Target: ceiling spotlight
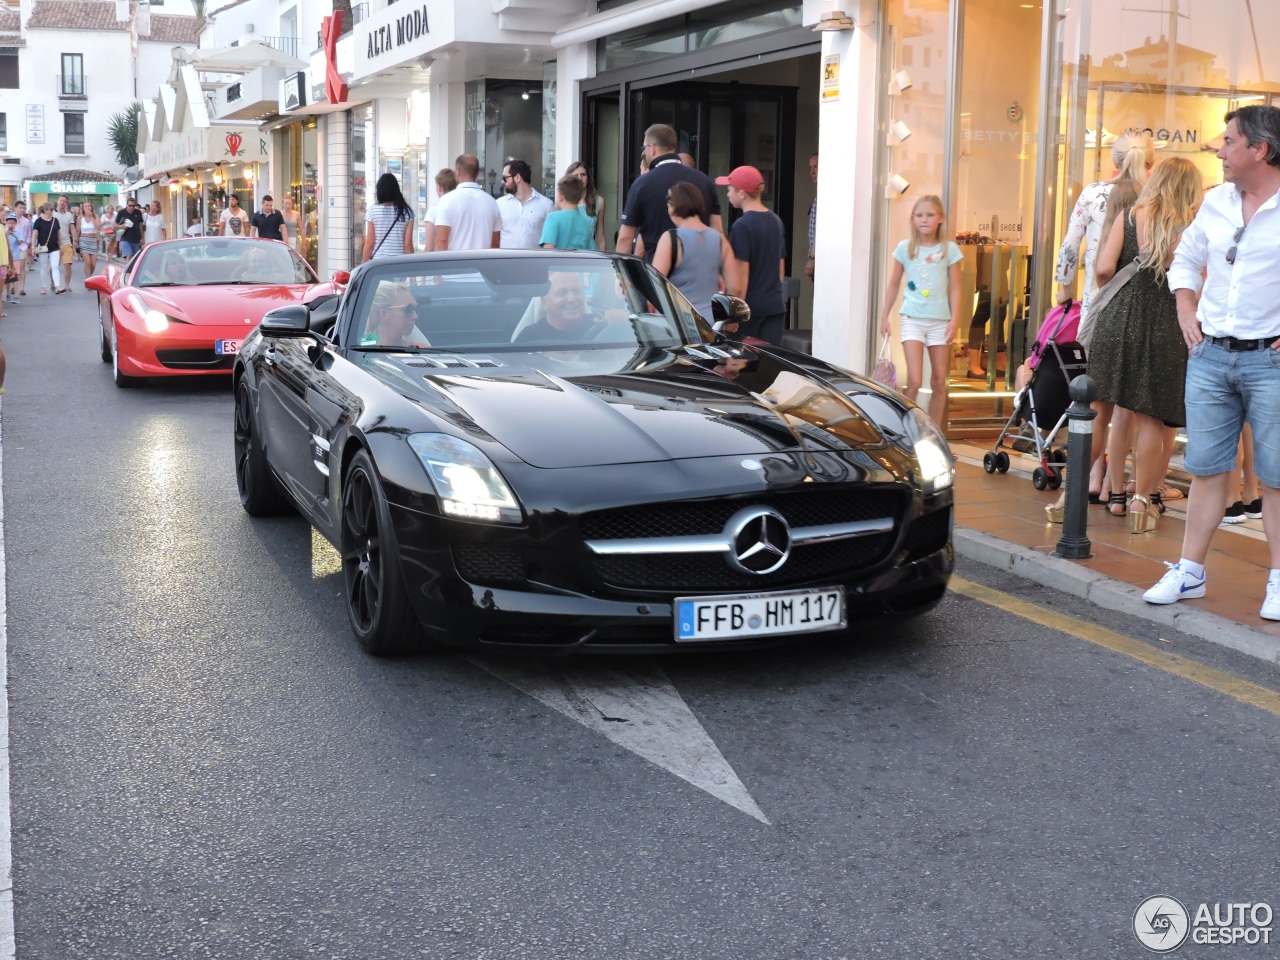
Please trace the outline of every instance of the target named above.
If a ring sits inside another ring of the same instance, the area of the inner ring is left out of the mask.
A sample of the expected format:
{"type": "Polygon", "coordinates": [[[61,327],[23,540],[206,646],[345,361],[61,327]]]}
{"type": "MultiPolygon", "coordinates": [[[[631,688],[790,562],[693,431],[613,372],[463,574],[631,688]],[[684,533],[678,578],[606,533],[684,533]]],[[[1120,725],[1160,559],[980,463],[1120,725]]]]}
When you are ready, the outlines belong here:
{"type": "Polygon", "coordinates": [[[890,175],[886,190],[886,195],[891,197],[905,193],[910,185],[908,181],[900,175],[895,173],[890,175]]]}

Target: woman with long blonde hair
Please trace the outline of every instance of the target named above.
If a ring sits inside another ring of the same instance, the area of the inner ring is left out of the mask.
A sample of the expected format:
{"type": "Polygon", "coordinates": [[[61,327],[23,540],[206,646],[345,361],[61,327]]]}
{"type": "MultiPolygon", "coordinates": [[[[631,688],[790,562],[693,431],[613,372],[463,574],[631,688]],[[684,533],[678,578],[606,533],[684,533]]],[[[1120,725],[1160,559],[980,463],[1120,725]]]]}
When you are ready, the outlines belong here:
{"type": "MultiPolygon", "coordinates": [[[[1088,184],[1082,189],[1069,218],[1055,269],[1055,280],[1059,285],[1058,304],[1066,304],[1074,298],[1076,274],[1083,268],[1084,280],[1080,297],[1081,309],[1078,339],[1087,349],[1091,345],[1094,323],[1091,314],[1091,302],[1097,290],[1095,263],[1103,239],[1109,226],[1108,211],[1127,208],[1132,203],[1112,203],[1112,197],[1123,200],[1140,190],[1147,179],[1155,160],[1155,148],[1151,135],[1144,131],[1130,131],[1117,138],[1111,146],[1111,158],[1116,172],[1111,179],[1088,184]]],[[[1099,503],[1110,482],[1109,472],[1116,468],[1123,477],[1124,463],[1109,459],[1104,470],[1097,469],[1107,443],[1108,428],[1126,438],[1132,433],[1128,413],[1122,410],[1113,422],[1112,406],[1096,403],[1092,406],[1096,414],[1092,427],[1090,491],[1096,486],[1101,491],[1097,500],[1091,491],[1090,500],[1099,503]]],[[[1045,509],[1051,522],[1062,522],[1065,490],[1055,504],[1045,509]]]]}
{"type": "MultiPolygon", "coordinates": [[[[1139,269],[1097,315],[1089,370],[1101,401],[1132,411],[1135,421],[1134,469],[1135,493],[1127,508],[1130,532],[1139,533],[1155,529],[1163,507],[1159,489],[1162,485],[1166,428],[1185,425],[1184,386],[1188,352],[1178,324],[1176,302],[1164,275],[1184,230],[1194,218],[1202,199],[1203,181],[1198,169],[1186,158],[1172,158],[1156,167],[1130,212],[1116,219],[1097,257],[1097,281],[1104,285],[1122,266],[1136,259],[1139,269]]],[[[1118,465],[1123,454],[1123,440],[1113,433],[1111,461],[1118,465]]],[[[1118,469],[1112,471],[1111,498],[1124,497],[1118,469]]]]}

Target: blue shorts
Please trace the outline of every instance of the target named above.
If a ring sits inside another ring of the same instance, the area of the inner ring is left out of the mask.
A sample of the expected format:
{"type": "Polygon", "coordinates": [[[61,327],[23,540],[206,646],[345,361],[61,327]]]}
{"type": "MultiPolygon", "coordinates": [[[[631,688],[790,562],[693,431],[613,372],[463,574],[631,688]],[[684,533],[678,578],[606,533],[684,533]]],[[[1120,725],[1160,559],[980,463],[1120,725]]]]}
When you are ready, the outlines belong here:
{"type": "Polygon", "coordinates": [[[1236,352],[1206,340],[1191,350],[1188,362],[1185,387],[1187,446],[1185,456],[1185,470],[1193,476],[1211,476],[1225,473],[1235,468],[1238,442],[1245,421],[1252,427],[1255,472],[1260,482],[1269,488],[1280,489],[1280,352],[1270,348],[1236,352]]]}

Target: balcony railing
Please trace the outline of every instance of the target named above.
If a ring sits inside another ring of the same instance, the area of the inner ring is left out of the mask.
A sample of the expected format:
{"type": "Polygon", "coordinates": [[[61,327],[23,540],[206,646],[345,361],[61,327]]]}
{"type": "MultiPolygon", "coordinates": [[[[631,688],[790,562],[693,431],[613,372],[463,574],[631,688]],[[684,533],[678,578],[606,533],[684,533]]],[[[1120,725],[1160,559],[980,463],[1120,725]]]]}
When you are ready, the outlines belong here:
{"type": "Polygon", "coordinates": [[[58,96],[63,99],[86,99],[86,76],[82,74],[74,74],[70,75],[57,75],[57,82],[58,96]]]}
{"type": "MultiPolygon", "coordinates": [[[[354,24],[360,22],[370,16],[371,11],[369,2],[363,2],[351,5],[352,17],[344,20],[340,37],[344,37],[350,33],[354,24]]],[[[323,49],[323,31],[317,31],[317,50],[323,49]]]]}
{"type": "Polygon", "coordinates": [[[257,40],[294,58],[298,58],[298,48],[299,42],[297,37],[287,36],[258,36],[257,40]]]}

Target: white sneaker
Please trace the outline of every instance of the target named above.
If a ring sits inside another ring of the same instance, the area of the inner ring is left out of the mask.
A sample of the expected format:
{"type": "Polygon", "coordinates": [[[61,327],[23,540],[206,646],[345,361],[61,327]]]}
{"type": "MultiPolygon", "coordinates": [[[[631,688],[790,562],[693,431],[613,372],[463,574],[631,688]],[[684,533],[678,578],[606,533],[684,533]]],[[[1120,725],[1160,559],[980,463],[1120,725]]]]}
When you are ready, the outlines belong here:
{"type": "MultiPolygon", "coordinates": [[[[1202,576],[1197,578],[1181,568],[1180,564],[1166,564],[1169,569],[1161,579],[1142,596],[1145,601],[1154,604],[1170,604],[1182,599],[1205,597],[1206,578],[1202,576]]],[[[1276,619],[1280,619],[1280,585],[1277,585],[1276,608],[1276,619]]]]}
{"type": "Polygon", "coordinates": [[[1280,581],[1269,580],[1266,589],[1266,597],[1260,611],[1260,616],[1264,619],[1273,620],[1280,620],[1280,581]]]}

